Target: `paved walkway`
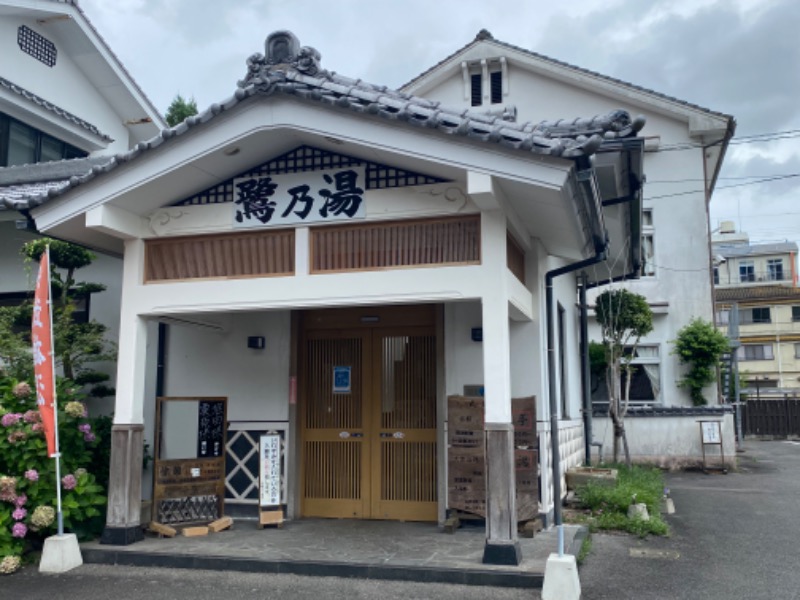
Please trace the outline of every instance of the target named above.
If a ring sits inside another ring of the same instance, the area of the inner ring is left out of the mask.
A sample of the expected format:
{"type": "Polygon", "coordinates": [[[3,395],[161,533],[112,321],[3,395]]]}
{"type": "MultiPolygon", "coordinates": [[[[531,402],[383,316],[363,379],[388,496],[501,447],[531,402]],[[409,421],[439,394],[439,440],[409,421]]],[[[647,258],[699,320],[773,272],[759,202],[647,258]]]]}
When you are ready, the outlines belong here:
{"type": "MultiPolygon", "coordinates": [[[[285,523],[282,529],[272,528],[258,529],[254,520],[236,520],[232,530],[201,537],[149,538],[129,546],[110,546],[91,543],[81,545],[84,562],[94,563],[312,575],[521,587],[541,587],[546,559],[557,547],[556,530],[538,533],[534,539],[520,539],[523,561],[518,567],[481,564],[485,536],[483,526],[465,525],[453,534],[445,534],[432,524],[347,520],[304,519],[285,523]]],[[[568,549],[579,527],[565,527],[565,544],[568,549]]]]}

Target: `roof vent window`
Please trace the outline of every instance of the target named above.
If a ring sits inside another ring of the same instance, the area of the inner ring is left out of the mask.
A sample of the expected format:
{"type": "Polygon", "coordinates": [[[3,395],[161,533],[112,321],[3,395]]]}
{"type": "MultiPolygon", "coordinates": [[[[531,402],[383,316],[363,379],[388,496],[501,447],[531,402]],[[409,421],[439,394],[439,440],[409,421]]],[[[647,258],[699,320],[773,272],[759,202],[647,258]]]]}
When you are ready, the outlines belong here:
{"type": "Polygon", "coordinates": [[[51,67],[55,66],[57,57],[57,50],[53,42],[52,42],[23,24],[18,29],[17,41],[21,50],[48,66],[51,67]]]}

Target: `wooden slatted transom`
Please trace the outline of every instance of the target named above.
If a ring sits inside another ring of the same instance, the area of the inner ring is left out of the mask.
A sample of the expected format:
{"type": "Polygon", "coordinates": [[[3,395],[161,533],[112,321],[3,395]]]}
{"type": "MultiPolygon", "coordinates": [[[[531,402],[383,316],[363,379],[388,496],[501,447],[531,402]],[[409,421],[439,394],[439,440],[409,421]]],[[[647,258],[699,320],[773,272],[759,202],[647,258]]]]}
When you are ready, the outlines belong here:
{"type": "Polygon", "coordinates": [[[145,240],[145,283],[213,278],[239,278],[290,275],[294,274],[295,253],[294,230],[271,230],[265,231],[145,240]]]}
{"type": "Polygon", "coordinates": [[[410,267],[415,266],[468,265],[480,263],[480,215],[471,215],[453,218],[418,221],[401,221],[311,228],[311,273],[410,267]]]}

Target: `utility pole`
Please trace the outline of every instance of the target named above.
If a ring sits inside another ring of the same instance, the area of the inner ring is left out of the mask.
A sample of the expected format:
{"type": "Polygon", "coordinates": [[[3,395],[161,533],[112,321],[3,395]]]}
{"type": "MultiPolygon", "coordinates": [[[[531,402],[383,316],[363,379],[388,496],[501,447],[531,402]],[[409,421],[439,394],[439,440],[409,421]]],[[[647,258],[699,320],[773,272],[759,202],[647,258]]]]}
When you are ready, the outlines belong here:
{"type": "Polygon", "coordinates": [[[740,346],[739,331],[739,310],[738,303],[734,302],[729,310],[728,337],[730,341],[731,363],[731,371],[734,378],[733,384],[734,390],[734,400],[736,427],[737,451],[743,451],[743,437],[741,413],[740,382],[738,360],[738,350],[740,346]]]}

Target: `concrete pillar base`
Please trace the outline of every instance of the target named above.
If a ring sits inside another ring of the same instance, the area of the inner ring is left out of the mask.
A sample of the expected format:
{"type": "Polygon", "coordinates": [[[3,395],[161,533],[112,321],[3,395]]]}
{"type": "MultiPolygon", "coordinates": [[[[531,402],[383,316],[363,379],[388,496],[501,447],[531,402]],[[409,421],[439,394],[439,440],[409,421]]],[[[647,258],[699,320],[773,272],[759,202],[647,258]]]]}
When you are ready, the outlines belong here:
{"type": "Polygon", "coordinates": [[[75,534],[69,533],[68,534],[49,536],[45,541],[40,561],[39,570],[42,573],[63,573],[73,569],[82,565],[83,561],[77,539],[75,534]]]}
{"type": "Polygon", "coordinates": [[[486,540],[482,562],[485,564],[504,565],[509,565],[516,566],[520,564],[522,557],[520,547],[518,541],[498,542],[494,542],[486,540]]]}
{"type": "Polygon", "coordinates": [[[581,596],[581,588],[578,574],[578,570],[575,556],[571,555],[560,556],[554,553],[549,556],[546,564],[544,582],[541,596],[542,600],[579,600],[581,596]]]}
{"type": "Polygon", "coordinates": [[[106,526],[101,536],[100,541],[101,544],[122,546],[129,545],[144,539],[144,534],[140,526],[128,527],[110,527],[106,526]]]}

